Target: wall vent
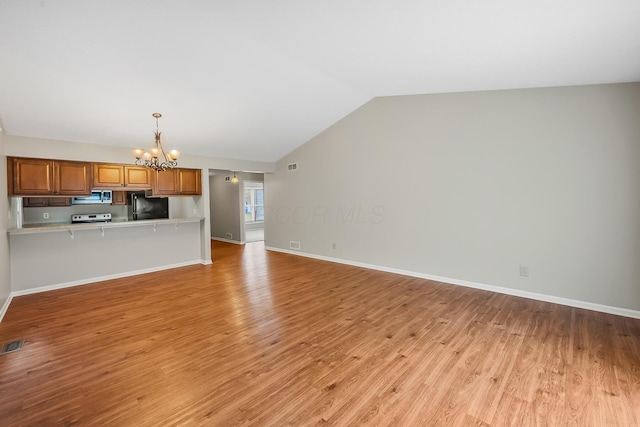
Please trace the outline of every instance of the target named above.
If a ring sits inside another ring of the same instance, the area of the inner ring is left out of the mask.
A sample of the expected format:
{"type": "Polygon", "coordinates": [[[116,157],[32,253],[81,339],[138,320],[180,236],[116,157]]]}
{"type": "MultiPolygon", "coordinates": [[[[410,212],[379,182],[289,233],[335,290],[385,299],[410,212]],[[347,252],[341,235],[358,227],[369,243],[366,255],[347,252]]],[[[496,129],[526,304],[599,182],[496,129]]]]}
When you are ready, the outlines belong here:
{"type": "Polygon", "coordinates": [[[301,249],[301,245],[300,242],[292,241],[290,241],[290,249],[299,250],[301,249]]]}
{"type": "Polygon", "coordinates": [[[291,163],[287,165],[287,170],[290,171],[296,171],[298,168],[298,164],[296,163],[291,163]]]}

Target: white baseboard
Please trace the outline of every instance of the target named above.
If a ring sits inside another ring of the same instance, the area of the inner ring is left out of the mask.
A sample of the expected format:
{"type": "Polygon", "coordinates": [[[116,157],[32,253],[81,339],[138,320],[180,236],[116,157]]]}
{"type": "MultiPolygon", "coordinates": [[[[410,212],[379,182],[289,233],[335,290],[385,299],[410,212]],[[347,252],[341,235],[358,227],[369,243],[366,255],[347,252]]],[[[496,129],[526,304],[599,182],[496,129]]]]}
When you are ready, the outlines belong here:
{"type": "Polygon", "coordinates": [[[222,238],[216,237],[212,237],[211,240],[219,241],[229,243],[242,245],[245,242],[233,240],[222,238]]]}
{"type": "Polygon", "coordinates": [[[432,275],[371,264],[357,262],[307,253],[303,252],[266,246],[265,249],[273,251],[316,259],[386,272],[451,284],[484,290],[499,293],[547,302],[595,311],[627,317],[632,318],[640,319],[640,311],[598,304],[549,295],[491,285],[463,280],[456,279],[432,275]]]}
{"type": "Polygon", "coordinates": [[[8,309],[13,297],[14,296],[10,293],[7,298],[5,302],[0,310],[0,322],[2,322],[2,320],[8,309]]]}
{"type": "Polygon", "coordinates": [[[132,271],[110,275],[89,278],[81,280],[44,286],[40,287],[11,292],[11,297],[27,295],[42,292],[83,285],[98,282],[127,277],[143,274],[166,270],[181,267],[197,264],[203,264],[203,260],[198,259],[191,261],[139,270],[132,271]]]}

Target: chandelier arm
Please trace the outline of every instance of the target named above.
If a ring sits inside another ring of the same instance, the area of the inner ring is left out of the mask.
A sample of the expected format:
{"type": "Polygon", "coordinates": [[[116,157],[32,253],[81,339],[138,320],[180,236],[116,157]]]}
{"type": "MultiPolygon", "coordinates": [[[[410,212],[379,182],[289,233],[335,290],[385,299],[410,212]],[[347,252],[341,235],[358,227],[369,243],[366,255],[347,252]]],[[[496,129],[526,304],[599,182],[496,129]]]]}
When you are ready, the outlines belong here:
{"type": "Polygon", "coordinates": [[[164,163],[171,163],[171,162],[165,151],[160,138],[160,133],[158,133],[157,138],[157,145],[161,152],[163,156],[165,161],[164,163]]]}

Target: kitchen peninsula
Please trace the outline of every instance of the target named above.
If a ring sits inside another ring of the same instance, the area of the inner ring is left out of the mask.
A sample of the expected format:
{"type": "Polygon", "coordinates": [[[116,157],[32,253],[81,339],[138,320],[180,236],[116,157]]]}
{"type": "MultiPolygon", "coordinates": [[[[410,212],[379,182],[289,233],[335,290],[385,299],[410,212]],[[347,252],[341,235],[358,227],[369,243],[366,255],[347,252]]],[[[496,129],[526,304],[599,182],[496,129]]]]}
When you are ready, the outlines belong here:
{"type": "Polygon", "coordinates": [[[7,157],[8,181],[13,226],[7,230],[9,237],[13,296],[60,288],[195,264],[206,264],[211,262],[203,259],[203,245],[210,243],[202,241],[204,222],[201,197],[201,171],[197,169],[175,169],[160,173],[129,165],[108,165],[97,163],[7,157]],[[128,219],[126,202],[106,205],[73,205],[58,201],[89,194],[93,188],[110,189],[114,192],[127,190],[127,172],[130,177],[138,180],[130,189],[152,193],[159,190],[169,196],[169,218],[137,220],[128,219]],[[114,219],[107,222],[71,223],[71,214],[110,212],[114,219]],[[42,197],[49,201],[37,207],[26,202],[27,197],[42,197]],[[66,168],[60,176],[60,164],[66,168]],[[164,188],[156,187],[159,181],[164,188]],[[144,182],[148,173],[148,184],[144,182]],[[51,204],[52,199],[59,203],[51,204]]]}

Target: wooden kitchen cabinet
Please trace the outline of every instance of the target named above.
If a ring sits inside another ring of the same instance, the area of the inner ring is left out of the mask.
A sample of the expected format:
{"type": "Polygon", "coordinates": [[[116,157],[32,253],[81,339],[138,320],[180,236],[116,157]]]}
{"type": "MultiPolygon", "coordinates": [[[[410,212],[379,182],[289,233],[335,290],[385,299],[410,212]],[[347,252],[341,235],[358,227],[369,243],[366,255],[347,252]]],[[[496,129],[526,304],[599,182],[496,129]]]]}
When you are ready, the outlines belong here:
{"type": "Polygon", "coordinates": [[[124,186],[124,165],[111,164],[93,163],[93,188],[107,188],[120,187],[124,186]]]}
{"type": "Polygon", "coordinates": [[[177,196],[198,195],[202,195],[201,184],[201,169],[196,169],[175,168],[164,171],[158,171],[153,174],[152,196],[177,196]]]}
{"type": "Polygon", "coordinates": [[[24,197],[23,200],[23,207],[63,207],[71,205],[71,199],[62,197],[24,197]]]}
{"type": "Polygon", "coordinates": [[[54,161],[54,194],[80,196],[90,195],[91,191],[91,163],[85,162],[59,161],[54,161]]]}
{"type": "Polygon", "coordinates": [[[91,193],[91,163],[86,162],[64,161],[45,159],[17,158],[7,157],[8,175],[8,190],[9,196],[59,196],[63,195],[76,196],[85,196],[91,193]]]}
{"type": "Polygon", "coordinates": [[[33,195],[46,195],[53,194],[53,160],[18,158],[7,158],[8,177],[11,181],[8,190],[10,196],[33,195]]]}
{"type": "Polygon", "coordinates": [[[181,169],[177,169],[179,195],[202,195],[201,182],[201,169],[181,169]]]}
{"type": "Polygon", "coordinates": [[[53,207],[58,207],[71,206],[71,199],[69,198],[53,197],[49,197],[51,198],[47,198],[48,204],[48,206],[53,207]]]}
{"type": "Polygon", "coordinates": [[[170,170],[154,172],[153,177],[152,196],[172,196],[178,194],[178,181],[176,171],[175,169],[168,169],[170,170]]]}
{"type": "Polygon", "coordinates": [[[48,205],[48,198],[46,197],[26,197],[24,198],[23,199],[23,207],[47,207],[48,205]]]}
{"type": "Polygon", "coordinates": [[[151,188],[151,170],[145,167],[135,166],[129,165],[125,165],[124,167],[125,187],[132,188],[148,189],[151,188]]]}
{"type": "Polygon", "coordinates": [[[112,204],[115,205],[126,205],[127,203],[127,192],[125,191],[113,191],[112,194],[112,204]]]}
{"type": "Polygon", "coordinates": [[[69,196],[78,197],[91,195],[91,189],[113,189],[114,204],[123,206],[127,202],[125,190],[151,190],[150,195],[159,197],[174,196],[190,196],[202,194],[201,179],[201,169],[176,168],[157,172],[143,166],[43,159],[7,157],[8,171],[8,196],[33,198],[24,206],[68,206],[70,202],[56,196],[69,196]],[[36,200],[43,197],[57,197],[59,200],[49,201],[36,200]]]}
{"type": "Polygon", "coordinates": [[[95,163],[93,165],[93,188],[100,188],[115,189],[123,187],[134,189],[148,189],[152,188],[151,179],[151,170],[145,167],[130,165],[95,163]]]}

